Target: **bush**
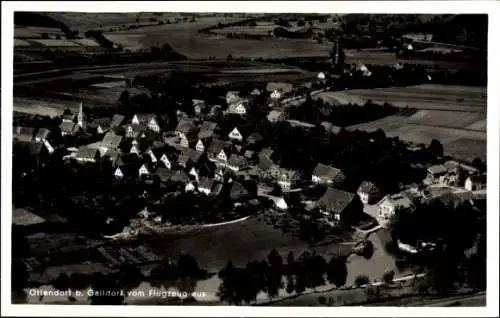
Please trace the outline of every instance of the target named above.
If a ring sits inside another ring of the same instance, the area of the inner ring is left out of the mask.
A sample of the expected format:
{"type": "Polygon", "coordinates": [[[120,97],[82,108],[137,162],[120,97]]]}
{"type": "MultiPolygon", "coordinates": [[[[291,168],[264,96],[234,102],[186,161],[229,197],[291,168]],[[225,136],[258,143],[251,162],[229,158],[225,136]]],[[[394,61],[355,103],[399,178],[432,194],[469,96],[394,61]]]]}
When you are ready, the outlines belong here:
{"type": "Polygon", "coordinates": [[[321,305],[325,306],[327,304],[327,300],[326,297],[322,296],[319,296],[318,299],[318,303],[321,305]]]}
{"type": "Polygon", "coordinates": [[[388,271],[386,271],[383,275],[382,279],[384,283],[388,284],[392,284],[394,279],[395,272],[392,270],[388,271]]]}
{"type": "Polygon", "coordinates": [[[355,281],[355,285],[359,287],[360,286],[365,285],[371,282],[368,276],[364,275],[360,275],[356,277],[355,281]]]}

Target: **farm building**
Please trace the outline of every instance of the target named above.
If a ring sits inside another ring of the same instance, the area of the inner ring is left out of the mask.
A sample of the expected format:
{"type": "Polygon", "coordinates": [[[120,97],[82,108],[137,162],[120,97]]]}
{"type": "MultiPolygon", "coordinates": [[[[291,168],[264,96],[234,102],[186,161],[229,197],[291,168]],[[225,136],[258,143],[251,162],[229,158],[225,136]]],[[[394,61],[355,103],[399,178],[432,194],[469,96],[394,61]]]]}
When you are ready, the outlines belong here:
{"type": "Polygon", "coordinates": [[[313,171],[312,176],[312,182],[319,184],[326,184],[332,186],[337,186],[345,181],[345,176],[343,172],[339,169],[319,163],[318,163],[313,171]]]}
{"type": "Polygon", "coordinates": [[[317,201],[315,207],[319,209],[320,212],[326,216],[334,223],[343,223],[350,224],[352,220],[362,213],[362,205],[360,200],[355,194],[332,188],[328,188],[324,195],[317,201]]]}
{"type": "Polygon", "coordinates": [[[380,188],[376,186],[373,182],[365,181],[363,182],[362,182],[358,189],[357,193],[360,198],[362,203],[365,204],[370,204],[378,201],[381,197],[381,192],[380,188]]]}
{"type": "Polygon", "coordinates": [[[384,224],[390,221],[398,212],[403,211],[407,211],[412,212],[415,210],[415,206],[411,201],[406,194],[402,193],[398,193],[400,194],[389,195],[383,198],[378,204],[379,211],[377,220],[380,224],[384,224]]]}

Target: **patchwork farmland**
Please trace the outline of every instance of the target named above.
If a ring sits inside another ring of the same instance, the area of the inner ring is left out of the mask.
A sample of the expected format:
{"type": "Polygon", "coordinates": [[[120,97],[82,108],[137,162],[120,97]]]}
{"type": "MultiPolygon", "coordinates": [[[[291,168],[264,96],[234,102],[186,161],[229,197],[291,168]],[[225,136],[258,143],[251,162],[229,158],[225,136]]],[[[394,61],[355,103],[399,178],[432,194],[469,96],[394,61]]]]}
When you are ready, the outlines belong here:
{"type": "Polygon", "coordinates": [[[470,87],[427,85],[366,90],[353,90],[339,93],[340,97],[336,97],[337,92],[330,92],[325,95],[338,100],[343,97],[350,96],[350,102],[371,100],[380,103],[387,102],[396,106],[420,109],[411,116],[391,116],[375,121],[347,127],[352,130],[356,129],[370,131],[381,129],[385,131],[387,135],[397,137],[407,141],[427,144],[433,139],[439,139],[444,146],[445,152],[466,160],[471,160],[477,157],[485,159],[486,155],[486,88],[470,87]]]}

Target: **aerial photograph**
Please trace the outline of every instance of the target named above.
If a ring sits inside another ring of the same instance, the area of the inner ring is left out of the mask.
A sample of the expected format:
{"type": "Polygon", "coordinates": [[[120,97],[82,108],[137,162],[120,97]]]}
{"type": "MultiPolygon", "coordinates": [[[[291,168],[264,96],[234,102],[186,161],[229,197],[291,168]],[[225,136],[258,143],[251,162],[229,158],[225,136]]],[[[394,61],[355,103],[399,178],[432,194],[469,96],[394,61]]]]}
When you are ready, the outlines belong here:
{"type": "Polygon", "coordinates": [[[394,14],[163,12],[129,12],[123,13],[16,11],[14,15],[13,68],[11,285],[11,304],[78,305],[122,305],[322,307],[348,306],[419,307],[486,307],[487,52],[488,14],[394,14]]]}

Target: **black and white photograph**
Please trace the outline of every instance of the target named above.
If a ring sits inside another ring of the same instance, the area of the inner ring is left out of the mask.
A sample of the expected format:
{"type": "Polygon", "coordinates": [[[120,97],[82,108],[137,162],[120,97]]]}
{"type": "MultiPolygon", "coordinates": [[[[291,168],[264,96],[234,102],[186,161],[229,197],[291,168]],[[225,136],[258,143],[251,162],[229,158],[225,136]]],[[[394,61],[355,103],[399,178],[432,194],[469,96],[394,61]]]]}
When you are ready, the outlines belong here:
{"type": "MultiPolygon", "coordinates": [[[[408,3],[408,12],[384,13],[392,4],[386,2],[375,14],[351,5],[342,10],[332,1],[313,6],[302,0],[288,8],[286,2],[205,2],[176,3],[104,2],[81,2],[73,8],[71,2],[11,6],[7,23],[2,12],[2,66],[8,52],[13,74],[2,72],[2,302],[35,313],[46,305],[72,309],[73,314],[107,315],[92,305],[109,305],[143,314],[161,305],[156,315],[173,315],[171,308],[211,307],[277,309],[296,307],[303,315],[323,307],[323,316],[344,314],[327,307],[374,307],[372,314],[383,307],[409,308],[409,315],[419,315],[415,308],[471,307],[486,310],[488,286],[488,313],[498,312],[498,106],[489,103],[492,84],[491,67],[492,16],[484,4],[484,11],[453,12],[454,3],[429,14],[408,3]]],[[[366,308],[357,315],[371,315],[366,308]]]]}

